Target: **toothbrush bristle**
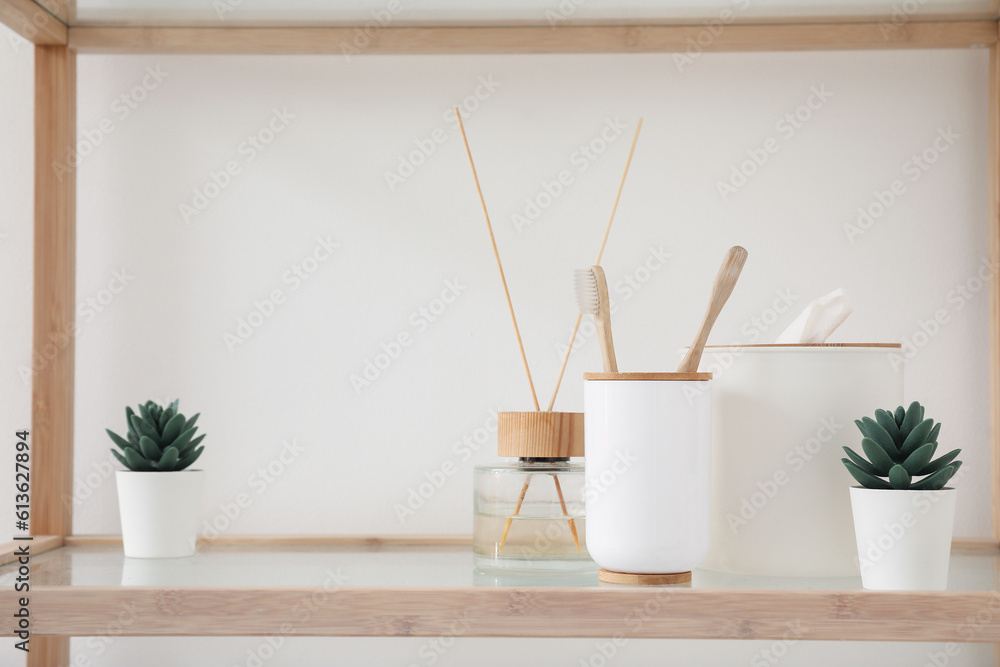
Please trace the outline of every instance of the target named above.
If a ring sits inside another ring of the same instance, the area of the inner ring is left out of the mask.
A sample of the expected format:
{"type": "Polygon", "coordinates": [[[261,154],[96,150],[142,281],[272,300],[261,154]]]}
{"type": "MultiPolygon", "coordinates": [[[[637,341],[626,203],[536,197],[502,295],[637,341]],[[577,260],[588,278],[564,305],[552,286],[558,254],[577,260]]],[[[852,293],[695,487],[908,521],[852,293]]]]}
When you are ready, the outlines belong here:
{"type": "Polygon", "coordinates": [[[575,290],[578,307],[581,313],[586,314],[593,314],[597,313],[599,305],[599,296],[597,284],[597,279],[591,269],[584,269],[574,271],[575,279],[575,290]]]}

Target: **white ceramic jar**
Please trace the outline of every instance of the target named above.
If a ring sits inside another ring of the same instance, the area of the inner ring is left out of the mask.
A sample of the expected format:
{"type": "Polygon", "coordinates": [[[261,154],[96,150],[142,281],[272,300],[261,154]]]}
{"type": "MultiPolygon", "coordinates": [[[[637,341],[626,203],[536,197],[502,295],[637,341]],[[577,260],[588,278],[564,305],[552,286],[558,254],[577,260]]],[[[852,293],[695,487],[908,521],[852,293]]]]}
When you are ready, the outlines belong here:
{"type": "Polygon", "coordinates": [[[711,374],[647,373],[589,373],[585,375],[585,496],[588,527],[586,540],[592,559],[607,571],[638,574],[664,574],[689,572],[703,560],[709,545],[710,454],[712,401],[711,374]]]}
{"type": "Polygon", "coordinates": [[[859,449],[861,436],[853,421],[880,409],[893,409],[903,403],[902,360],[899,345],[795,344],[781,345],[706,348],[701,367],[714,372],[712,518],[712,547],[702,567],[752,575],[845,577],[859,574],[849,490],[855,482],[841,462],[844,445],[859,449]]]}

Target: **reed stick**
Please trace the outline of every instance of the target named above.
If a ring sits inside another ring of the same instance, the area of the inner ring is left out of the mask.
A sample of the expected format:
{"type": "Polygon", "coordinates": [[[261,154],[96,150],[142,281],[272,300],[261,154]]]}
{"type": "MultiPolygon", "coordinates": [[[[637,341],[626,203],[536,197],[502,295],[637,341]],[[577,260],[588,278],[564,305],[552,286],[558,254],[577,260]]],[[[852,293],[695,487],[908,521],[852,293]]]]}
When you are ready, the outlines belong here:
{"type": "MultiPolygon", "coordinates": [[[[553,474],[554,481],[563,514],[569,518],[569,515],[559,480],[557,475],[553,474]]],[[[574,519],[571,516],[568,520],[569,527],[578,553],[580,553],[580,548],[579,539],[574,519]]]]}
{"type": "Polygon", "coordinates": [[[485,218],[493,251],[499,271],[505,295],[524,368],[528,380],[534,408],[538,412],[540,408],[518,326],[507,283],[497,247],[491,222],[476,170],[464,127],[458,107],[454,109],[474,179],[475,185],[485,218]]]}
{"type": "MultiPolygon", "coordinates": [[[[644,119],[640,118],[637,125],[628,155],[626,163],[618,188],[610,214],[594,265],[599,265],[601,261],[620,199],[644,119]]],[[[578,313],[573,327],[568,346],[563,359],[554,390],[546,411],[551,412],[554,406],[574,343],[584,314],[578,313]]]]}
{"type": "Polygon", "coordinates": [[[506,520],[500,544],[498,549],[498,553],[502,550],[512,524],[513,518],[518,515],[528,489],[532,475],[529,474],[525,481],[521,491],[513,514],[506,520]]]}

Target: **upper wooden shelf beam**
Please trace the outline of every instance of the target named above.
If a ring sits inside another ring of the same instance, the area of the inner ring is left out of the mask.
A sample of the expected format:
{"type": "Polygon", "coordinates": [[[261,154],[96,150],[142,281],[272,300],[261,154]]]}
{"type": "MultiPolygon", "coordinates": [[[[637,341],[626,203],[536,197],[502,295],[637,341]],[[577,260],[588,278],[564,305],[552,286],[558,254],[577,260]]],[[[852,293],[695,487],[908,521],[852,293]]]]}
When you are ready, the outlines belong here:
{"type": "Polygon", "coordinates": [[[81,53],[239,54],[473,54],[643,53],[687,51],[693,43],[706,51],[844,50],[857,49],[962,48],[995,44],[998,40],[997,20],[962,21],[915,22],[892,25],[883,22],[728,25],[713,33],[702,25],[670,26],[664,25],[533,27],[388,27],[370,31],[370,41],[358,45],[356,28],[198,28],[76,27],[69,30],[69,46],[81,53]]]}
{"type": "Polygon", "coordinates": [[[35,44],[46,45],[62,45],[67,43],[68,35],[68,30],[66,26],[50,13],[31,0],[0,0],[0,22],[13,30],[23,38],[35,44]]]}

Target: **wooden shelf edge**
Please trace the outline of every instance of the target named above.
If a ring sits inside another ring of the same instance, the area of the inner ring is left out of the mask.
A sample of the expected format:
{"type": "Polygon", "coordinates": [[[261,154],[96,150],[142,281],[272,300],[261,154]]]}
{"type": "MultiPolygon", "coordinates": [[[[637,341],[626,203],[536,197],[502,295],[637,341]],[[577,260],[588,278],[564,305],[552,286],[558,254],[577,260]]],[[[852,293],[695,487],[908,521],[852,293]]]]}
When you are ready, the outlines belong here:
{"type": "Polygon", "coordinates": [[[31,540],[20,540],[12,541],[0,544],[0,566],[6,565],[13,562],[18,559],[18,555],[19,549],[28,544],[30,551],[30,555],[34,556],[63,546],[63,539],[61,536],[43,535],[38,536],[33,536],[31,540]]]}
{"type": "Polygon", "coordinates": [[[32,43],[42,45],[65,45],[68,40],[68,31],[67,26],[32,0],[0,0],[0,22],[7,26],[23,38],[32,43]]]}
{"type": "MultiPolygon", "coordinates": [[[[199,536],[199,545],[232,546],[379,546],[397,547],[422,546],[472,546],[472,537],[468,535],[415,534],[411,535],[341,535],[325,534],[303,535],[247,535],[199,536]]],[[[58,546],[115,546],[123,544],[121,535],[103,534],[71,535],[60,539],[58,546]]],[[[952,543],[952,549],[977,550],[1000,550],[1000,540],[989,538],[974,538],[956,537],[952,543]]],[[[2,549],[10,544],[0,546],[0,559],[4,555],[2,549]]]]}
{"type": "Polygon", "coordinates": [[[363,49],[355,47],[356,27],[279,28],[275,27],[73,27],[69,29],[69,47],[82,53],[231,54],[334,54],[349,57],[365,54],[517,54],[682,52],[689,49],[693,39],[706,51],[754,51],[929,48],[958,48],[992,45],[998,41],[997,19],[962,21],[928,21],[893,24],[875,20],[855,23],[808,23],[732,24],[724,27],[709,40],[704,38],[704,25],[618,25],[549,27],[527,26],[436,27],[385,27],[373,32],[363,49]]]}
{"type": "MultiPolygon", "coordinates": [[[[443,535],[427,534],[405,535],[237,535],[199,536],[198,545],[233,546],[340,546],[392,547],[461,546],[472,546],[472,539],[470,535],[443,535]]],[[[123,544],[121,535],[98,535],[73,535],[63,538],[63,546],[114,546],[123,544]]]]}
{"type": "MultiPolygon", "coordinates": [[[[83,636],[99,634],[127,608],[131,621],[122,624],[122,634],[130,636],[251,636],[255,635],[356,636],[587,637],[623,636],[641,638],[781,639],[793,629],[798,638],[808,640],[1000,642],[1000,616],[991,612],[989,620],[965,627],[966,620],[998,605],[997,592],[900,592],[787,590],[711,590],[682,587],[587,589],[565,588],[204,588],[135,588],[33,587],[31,599],[34,636],[83,636]]],[[[9,589],[0,591],[0,605],[13,609],[17,594],[9,589]]],[[[0,632],[12,633],[15,619],[2,617],[0,632]]]]}

